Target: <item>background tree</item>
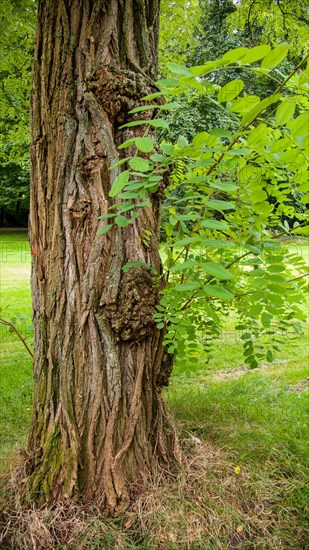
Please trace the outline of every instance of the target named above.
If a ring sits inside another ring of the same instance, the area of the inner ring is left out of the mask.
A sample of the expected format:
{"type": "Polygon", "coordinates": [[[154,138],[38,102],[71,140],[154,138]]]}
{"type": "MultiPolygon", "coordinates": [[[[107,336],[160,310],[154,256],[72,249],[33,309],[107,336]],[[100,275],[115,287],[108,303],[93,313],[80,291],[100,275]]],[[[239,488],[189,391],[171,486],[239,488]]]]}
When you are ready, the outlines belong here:
{"type": "Polygon", "coordinates": [[[240,0],[238,3],[238,9],[233,12],[229,18],[229,22],[235,34],[240,33],[245,30],[253,45],[265,42],[274,45],[279,42],[286,41],[290,43],[290,59],[303,55],[308,51],[309,33],[309,27],[308,4],[307,0],[240,0]]]}
{"type": "MultiPolygon", "coordinates": [[[[150,263],[160,272],[158,229],[160,217],[160,194],[153,195],[151,202],[140,201],[141,217],[118,215],[119,226],[102,236],[110,226],[100,219],[116,201],[108,195],[120,168],[109,169],[120,159],[117,147],[126,137],[141,136],[140,129],[119,129],[133,107],[140,104],[140,98],[155,89],[152,80],[157,71],[159,4],[156,0],[113,2],[82,0],[66,2],[39,1],[31,110],[31,162],[32,166],[30,236],[33,258],[32,286],[35,336],[35,388],[33,417],[29,445],[29,476],[24,490],[25,498],[48,502],[81,494],[84,499],[103,498],[106,508],[112,512],[129,496],[131,486],[154,472],[160,462],[167,464],[177,456],[177,444],[161,396],[162,385],[168,381],[170,366],[164,355],[162,330],[157,329],[153,315],[158,302],[160,289],[149,272],[136,268],[124,274],[122,268],[128,261],[139,260],[150,263]]],[[[142,153],[150,152],[150,137],[139,137],[138,146],[142,153]]]]}
{"type": "MultiPolygon", "coordinates": [[[[300,60],[306,52],[309,36],[306,21],[306,2],[296,3],[292,0],[279,1],[275,0],[260,1],[256,0],[243,0],[237,3],[232,0],[200,0],[199,9],[196,13],[196,25],[192,28],[186,27],[187,43],[183,40],[180,47],[179,41],[183,35],[174,31],[173,38],[178,51],[182,52],[181,56],[167,56],[162,52],[174,52],[170,47],[172,43],[169,39],[169,25],[174,25],[174,20],[163,2],[164,27],[161,37],[161,59],[165,62],[160,66],[164,76],[171,76],[172,72],[168,70],[167,63],[182,63],[190,66],[204,63],[216,59],[230,50],[239,47],[252,47],[265,43],[274,44],[286,40],[290,46],[288,56],[276,74],[280,79],[280,72],[289,72],[300,60]]],[[[161,134],[170,139],[184,134],[190,140],[196,132],[216,128],[233,128],[233,118],[211,100],[207,94],[202,94],[192,91],[181,104],[181,109],[172,113],[169,118],[170,133],[165,132],[161,134]]],[[[265,79],[250,66],[245,73],[241,71],[241,77],[245,83],[246,92],[262,97],[269,95],[276,89],[277,83],[275,79],[265,79]]],[[[234,67],[223,67],[216,74],[216,85],[223,85],[239,75],[239,69],[234,67]]],[[[176,15],[183,11],[183,27],[186,23],[185,11],[178,2],[173,8],[176,15]]]]}
{"type": "Polygon", "coordinates": [[[182,63],[186,63],[189,57],[193,52],[197,45],[197,37],[195,32],[199,25],[202,12],[198,0],[178,0],[171,2],[168,0],[161,1],[161,17],[160,32],[159,55],[159,63],[160,73],[164,75],[168,72],[167,63],[173,62],[182,63]]]}
{"type": "Polygon", "coordinates": [[[0,29],[0,165],[0,193],[1,225],[27,225],[27,220],[29,205],[29,174],[30,170],[29,155],[29,97],[31,82],[31,68],[34,48],[33,43],[36,13],[36,3],[31,0],[22,1],[16,0],[4,0],[1,6],[0,29]]]}

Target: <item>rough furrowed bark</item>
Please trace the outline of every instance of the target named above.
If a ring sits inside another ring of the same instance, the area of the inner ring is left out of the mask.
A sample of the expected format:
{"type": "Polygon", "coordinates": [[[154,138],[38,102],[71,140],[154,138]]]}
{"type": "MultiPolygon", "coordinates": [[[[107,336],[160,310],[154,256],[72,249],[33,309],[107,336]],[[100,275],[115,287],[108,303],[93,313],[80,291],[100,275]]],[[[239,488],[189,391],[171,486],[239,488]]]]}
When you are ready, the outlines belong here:
{"type": "Polygon", "coordinates": [[[115,228],[101,237],[97,232],[104,223],[98,219],[115,201],[109,197],[109,191],[118,169],[108,170],[119,159],[118,144],[141,130],[119,130],[119,126],[128,119],[128,111],[140,104],[140,98],[153,90],[152,78],[156,71],[158,22],[158,4],[156,0],[95,0],[44,0],[39,6],[32,100],[32,169],[30,235],[33,259],[32,282],[35,335],[35,387],[33,419],[29,442],[28,478],[24,490],[25,499],[48,502],[74,496],[89,499],[102,497],[108,510],[113,513],[130,495],[130,485],[152,474],[159,465],[178,459],[177,439],[163,404],[161,390],[169,377],[170,365],[164,354],[162,332],[157,330],[153,318],[160,290],[147,270],[134,268],[123,274],[122,266],[129,261],[138,260],[151,264],[160,272],[161,268],[158,247],[159,198],[153,198],[152,208],[142,209],[137,222],[125,229],[115,228]],[[145,245],[142,236],[145,229],[152,231],[150,242],[145,245]]]}

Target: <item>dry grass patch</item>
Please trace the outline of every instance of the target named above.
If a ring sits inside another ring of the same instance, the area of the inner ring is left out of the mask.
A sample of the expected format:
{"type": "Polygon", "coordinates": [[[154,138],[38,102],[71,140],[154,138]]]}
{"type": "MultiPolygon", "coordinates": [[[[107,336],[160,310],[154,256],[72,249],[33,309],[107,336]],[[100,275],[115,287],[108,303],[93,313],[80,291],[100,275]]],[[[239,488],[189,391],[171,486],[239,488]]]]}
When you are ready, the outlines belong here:
{"type": "Polygon", "coordinates": [[[73,502],[59,504],[55,507],[25,510],[19,504],[16,489],[19,483],[18,476],[6,482],[6,503],[2,503],[2,534],[0,540],[0,547],[17,550],[55,550],[59,548],[70,550],[93,549],[172,549],[208,550],[219,549],[249,549],[257,548],[282,550],[287,548],[300,549],[305,548],[306,533],[297,528],[297,520],[293,525],[291,515],[285,513],[283,495],[288,488],[289,480],[282,480],[278,484],[269,474],[269,468],[265,468],[265,474],[258,477],[247,468],[240,469],[229,453],[208,443],[200,443],[189,439],[182,442],[183,452],[183,463],[178,475],[162,473],[151,483],[130,507],[116,518],[105,518],[98,502],[91,506],[73,502]]]}

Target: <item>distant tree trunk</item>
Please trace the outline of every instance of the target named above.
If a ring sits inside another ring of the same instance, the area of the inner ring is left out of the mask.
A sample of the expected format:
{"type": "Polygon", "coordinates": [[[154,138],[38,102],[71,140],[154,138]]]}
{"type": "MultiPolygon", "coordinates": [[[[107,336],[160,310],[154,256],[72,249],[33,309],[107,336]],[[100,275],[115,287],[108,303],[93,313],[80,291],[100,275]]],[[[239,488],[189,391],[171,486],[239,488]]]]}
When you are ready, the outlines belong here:
{"type": "Polygon", "coordinates": [[[144,209],[136,223],[126,229],[114,228],[102,237],[97,232],[105,223],[97,219],[116,201],[108,196],[115,173],[108,168],[119,159],[118,145],[133,132],[118,129],[128,118],[126,113],[140,103],[140,98],[154,89],[151,79],[156,75],[159,13],[159,0],[41,0],[39,4],[32,99],[32,168],[30,234],[33,259],[32,283],[35,335],[35,384],[34,409],[29,444],[28,478],[23,494],[39,502],[50,502],[80,494],[85,500],[103,496],[107,510],[114,512],[120,503],[129,498],[132,487],[154,472],[159,463],[169,464],[177,455],[177,441],[163,404],[161,390],[170,373],[170,362],[165,358],[161,331],[157,330],[152,316],[159,299],[159,291],[148,270],[134,268],[123,274],[122,268],[125,263],[136,259],[152,264],[159,272],[161,267],[158,249],[159,197],[153,196],[152,208],[144,209]],[[148,247],[143,244],[142,234],[145,228],[153,233],[148,247]]]}

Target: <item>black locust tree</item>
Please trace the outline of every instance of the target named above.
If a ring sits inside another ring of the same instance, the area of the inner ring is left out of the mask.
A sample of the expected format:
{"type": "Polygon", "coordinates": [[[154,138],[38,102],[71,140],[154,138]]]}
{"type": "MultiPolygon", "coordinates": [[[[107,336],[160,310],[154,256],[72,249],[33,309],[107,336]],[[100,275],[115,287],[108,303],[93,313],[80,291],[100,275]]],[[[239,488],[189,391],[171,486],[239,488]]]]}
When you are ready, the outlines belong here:
{"type": "Polygon", "coordinates": [[[30,237],[33,260],[32,271],[33,314],[35,331],[34,408],[28,447],[28,476],[24,491],[26,497],[41,503],[82,496],[85,501],[101,497],[110,513],[129,498],[132,487],[153,473],[160,463],[168,464],[178,456],[176,437],[164,407],[161,393],[170,373],[170,362],[166,357],[162,343],[164,333],[156,327],[153,317],[161,288],[148,271],[137,267],[125,272],[122,266],[131,261],[150,263],[160,273],[158,228],[160,217],[160,192],[152,195],[150,205],[140,210],[140,215],[126,227],[114,227],[105,234],[97,234],[107,222],[99,219],[116,201],[108,192],[123,166],[111,168],[121,157],[118,147],[125,139],[142,134],[140,128],[118,129],[131,118],[127,113],[140,104],[140,99],[155,90],[153,83],[157,68],[159,0],[40,0],[38,10],[31,108],[31,196],[30,237]]]}

